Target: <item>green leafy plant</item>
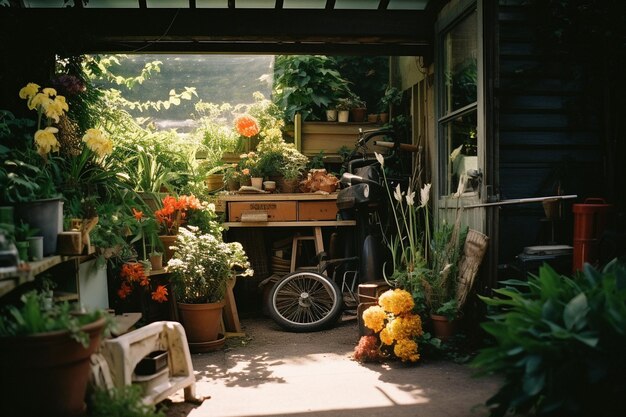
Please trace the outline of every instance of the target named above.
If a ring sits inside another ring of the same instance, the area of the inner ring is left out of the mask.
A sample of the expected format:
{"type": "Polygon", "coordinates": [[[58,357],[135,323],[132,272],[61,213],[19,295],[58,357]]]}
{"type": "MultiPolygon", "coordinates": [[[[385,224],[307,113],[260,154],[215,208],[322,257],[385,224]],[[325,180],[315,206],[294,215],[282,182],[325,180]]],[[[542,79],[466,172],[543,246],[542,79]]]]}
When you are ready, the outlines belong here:
{"type": "Polygon", "coordinates": [[[0,337],[23,336],[62,330],[68,330],[72,338],[87,348],[89,341],[89,335],[80,329],[83,326],[105,317],[105,313],[99,310],[84,314],[77,314],[72,306],[66,302],[53,304],[46,294],[35,291],[29,291],[21,297],[21,306],[8,306],[0,318],[0,337]]]}
{"type": "Polygon", "coordinates": [[[195,304],[200,303],[211,303],[221,301],[224,297],[227,281],[235,272],[235,268],[242,269],[241,276],[252,275],[253,271],[249,267],[248,259],[240,243],[236,242],[224,243],[219,233],[202,233],[196,226],[179,227],[174,257],[168,261],[168,271],[172,273],[171,279],[173,290],[179,302],[195,304]]]}
{"type": "Polygon", "coordinates": [[[285,109],[285,117],[287,121],[292,122],[296,113],[301,113],[303,120],[323,120],[326,108],[339,98],[347,96],[349,83],[337,70],[337,64],[334,58],[320,55],[311,56],[299,55],[277,56],[275,60],[274,79],[274,89],[273,100],[280,107],[285,109]]]}
{"type": "Polygon", "coordinates": [[[385,113],[389,112],[389,107],[395,105],[399,105],[401,101],[402,97],[402,93],[397,87],[388,86],[385,90],[384,95],[380,98],[379,103],[378,109],[380,113],[385,113]]]}
{"type": "Polygon", "coordinates": [[[145,404],[142,399],[142,390],[140,386],[136,385],[129,385],[120,387],[114,387],[110,389],[102,388],[98,388],[94,391],[92,396],[88,415],[91,417],[165,417],[165,413],[161,410],[156,410],[156,406],[149,404],[145,404]]]}
{"type": "Polygon", "coordinates": [[[495,297],[480,297],[489,307],[491,314],[482,326],[494,339],[494,345],[482,349],[472,363],[479,375],[496,374],[504,376],[504,382],[496,394],[486,402],[492,408],[491,416],[502,416],[509,412],[551,416],[597,416],[606,417],[626,414],[626,405],[620,400],[626,393],[626,350],[626,264],[615,259],[599,271],[587,264],[572,278],[560,275],[547,264],[540,268],[538,275],[530,275],[527,281],[509,280],[502,283],[505,287],[495,289],[495,297]]]}

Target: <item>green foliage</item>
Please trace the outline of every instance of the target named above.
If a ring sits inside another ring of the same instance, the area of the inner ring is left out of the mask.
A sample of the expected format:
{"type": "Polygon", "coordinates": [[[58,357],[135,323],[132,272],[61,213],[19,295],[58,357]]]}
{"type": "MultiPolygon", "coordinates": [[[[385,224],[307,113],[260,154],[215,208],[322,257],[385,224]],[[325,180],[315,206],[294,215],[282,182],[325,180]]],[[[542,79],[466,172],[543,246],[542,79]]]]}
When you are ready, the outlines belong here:
{"type": "Polygon", "coordinates": [[[339,98],[348,96],[349,90],[349,82],[340,75],[335,58],[318,55],[312,56],[300,55],[293,55],[289,56],[279,56],[275,57],[273,100],[277,105],[285,110],[285,120],[292,123],[295,113],[301,113],[303,120],[323,120],[326,108],[336,102],[339,98]]]}
{"type": "Polygon", "coordinates": [[[556,416],[597,416],[606,417],[626,414],[626,405],[620,400],[626,393],[626,350],[626,266],[614,259],[601,272],[586,264],[583,271],[572,278],[558,275],[549,265],[542,266],[538,276],[530,275],[527,282],[504,281],[505,287],[494,290],[497,295],[493,298],[481,297],[491,310],[489,320],[481,325],[495,340],[495,345],[483,348],[472,364],[481,374],[501,374],[504,378],[504,384],[488,402],[492,409],[492,416],[504,416],[507,412],[522,413],[531,412],[537,415],[556,416]]]}
{"type": "Polygon", "coordinates": [[[164,411],[157,411],[154,405],[148,405],[143,403],[142,398],[142,388],[137,385],[126,385],[128,386],[116,387],[110,389],[102,388],[97,388],[92,395],[88,416],[93,417],[165,417],[164,411]]]}
{"type": "Polygon", "coordinates": [[[337,63],[340,74],[347,80],[352,91],[366,103],[375,104],[383,94],[386,86],[389,82],[389,57],[385,56],[336,56],[335,59],[337,63]]]}
{"type": "Polygon", "coordinates": [[[68,330],[72,338],[87,348],[89,342],[89,335],[81,330],[81,327],[95,321],[104,316],[104,312],[96,311],[86,314],[76,314],[70,304],[66,302],[54,305],[48,294],[31,291],[24,294],[21,298],[22,305],[18,307],[14,306],[8,306],[0,317],[0,337],[23,336],[61,330],[68,330]]]}
{"type": "Polygon", "coordinates": [[[387,86],[382,97],[380,98],[379,103],[378,109],[380,113],[385,113],[389,111],[390,106],[399,105],[401,101],[402,97],[402,93],[397,87],[387,86]]]}

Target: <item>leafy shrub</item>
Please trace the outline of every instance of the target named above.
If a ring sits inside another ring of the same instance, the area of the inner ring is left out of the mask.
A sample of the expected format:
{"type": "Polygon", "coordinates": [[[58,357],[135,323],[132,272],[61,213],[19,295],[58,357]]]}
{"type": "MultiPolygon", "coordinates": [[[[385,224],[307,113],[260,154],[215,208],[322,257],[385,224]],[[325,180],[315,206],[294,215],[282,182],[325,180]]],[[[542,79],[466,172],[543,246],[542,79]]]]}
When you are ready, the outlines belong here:
{"type": "Polygon", "coordinates": [[[148,405],[143,403],[141,395],[142,390],[140,386],[134,385],[130,385],[108,390],[103,388],[96,389],[93,394],[89,415],[91,417],[166,417],[162,411],[156,411],[154,405],[148,405]]]}
{"type": "Polygon", "coordinates": [[[532,412],[537,415],[556,416],[611,416],[626,415],[626,403],[620,400],[626,393],[626,349],[626,266],[614,259],[601,272],[588,265],[573,278],[561,276],[547,265],[541,268],[538,276],[531,275],[527,282],[513,280],[504,282],[507,287],[494,290],[499,296],[493,298],[481,297],[493,312],[488,321],[481,325],[495,340],[495,345],[483,349],[471,364],[479,370],[479,374],[499,374],[504,376],[504,385],[486,403],[492,407],[492,416],[502,416],[509,411],[516,413],[532,412]]]}

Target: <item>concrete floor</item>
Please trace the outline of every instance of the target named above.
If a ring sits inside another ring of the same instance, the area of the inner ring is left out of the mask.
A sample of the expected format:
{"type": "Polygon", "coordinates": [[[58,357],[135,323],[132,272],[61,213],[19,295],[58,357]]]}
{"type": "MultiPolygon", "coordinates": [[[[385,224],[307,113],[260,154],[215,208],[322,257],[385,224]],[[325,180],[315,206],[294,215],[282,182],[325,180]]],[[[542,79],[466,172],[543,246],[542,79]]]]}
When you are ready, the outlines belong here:
{"type": "Polygon", "coordinates": [[[168,399],[167,416],[214,417],[289,416],[328,417],[377,416],[445,417],[487,416],[484,401],[496,392],[499,380],[491,378],[473,378],[471,368],[448,361],[423,359],[418,365],[407,365],[397,362],[386,364],[360,364],[350,358],[358,339],[357,321],[344,322],[327,331],[300,334],[284,332],[268,318],[249,318],[241,321],[247,337],[228,339],[224,349],[215,352],[191,355],[197,380],[197,395],[209,397],[200,406],[183,402],[182,391],[168,399]]]}

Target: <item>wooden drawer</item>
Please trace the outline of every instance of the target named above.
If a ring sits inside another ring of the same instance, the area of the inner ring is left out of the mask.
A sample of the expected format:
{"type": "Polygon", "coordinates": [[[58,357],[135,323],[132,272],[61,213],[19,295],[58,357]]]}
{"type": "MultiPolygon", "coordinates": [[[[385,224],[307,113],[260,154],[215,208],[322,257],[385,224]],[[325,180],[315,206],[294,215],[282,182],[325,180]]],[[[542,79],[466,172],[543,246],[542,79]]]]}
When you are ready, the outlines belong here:
{"type": "Polygon", "coordinates": [[[228,202],[228,217],[230,222],[240,222],[243,213],[255,213],[260,215],[267,214],[267,221],[297,221],[297,201],[255,201],[253,202],[228,202]]]}
{"type": "Polygon", "coordinates": [[[336,220],[338,210],[335,199],[328,201],[319,201],[299,202],[298,209],[298,220],[302,221],[319,220],[336,220]]]}

